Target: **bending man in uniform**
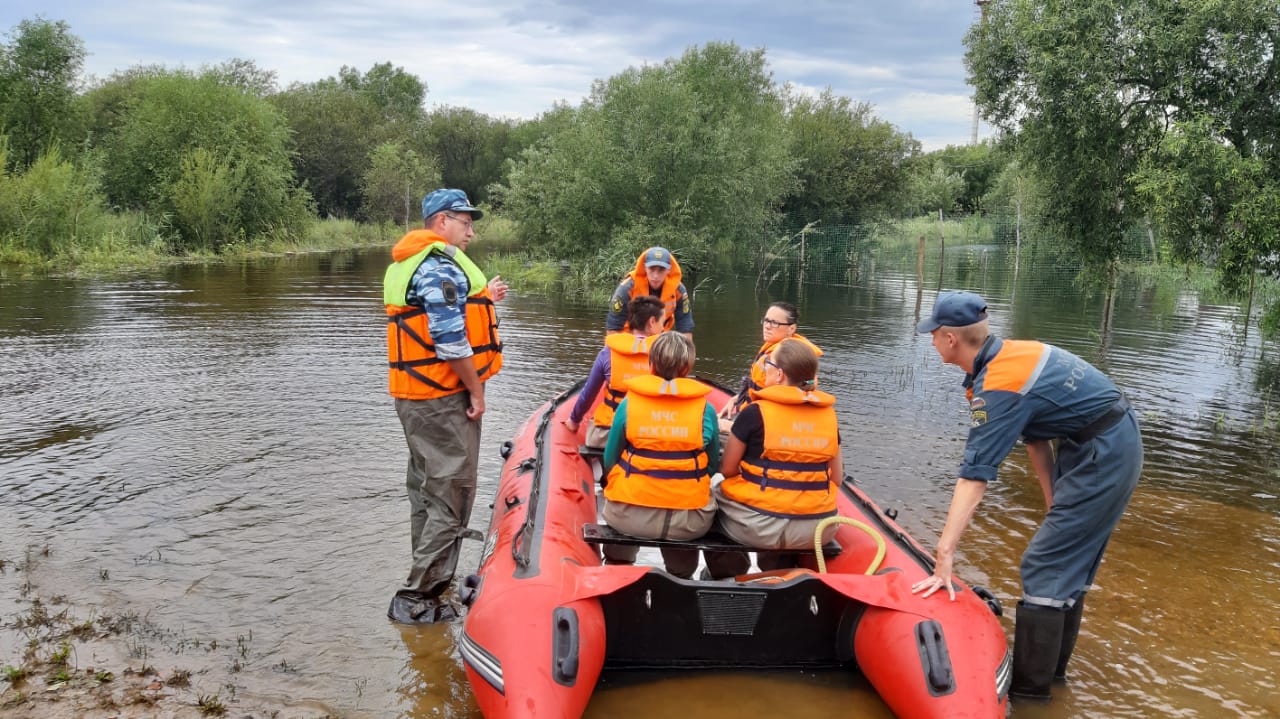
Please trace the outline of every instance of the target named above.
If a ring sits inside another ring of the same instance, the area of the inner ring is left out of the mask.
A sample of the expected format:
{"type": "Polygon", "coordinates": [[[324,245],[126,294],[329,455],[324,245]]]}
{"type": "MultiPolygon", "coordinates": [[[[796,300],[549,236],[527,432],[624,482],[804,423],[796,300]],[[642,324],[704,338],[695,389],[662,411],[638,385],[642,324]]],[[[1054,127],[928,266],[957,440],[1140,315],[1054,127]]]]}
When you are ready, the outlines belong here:
{"type": "Polygon", "coordinates": [[[1065,350],[1041,342],[1005,340],[989,334],[986,302],[971,292],[948,292],[938,296],[931,316],[918,323],[918,332],[932,334],[932,344],[944,362],[964,369],[972,423],[947,519],[937,546],[935,574],[913,585],[912,591],[926,597],[944,587],[954,600],[952,572],[955,549],[989,482],[996,478],[998,466],[1022,436],[1048,508],[1044,521],[1029,544],[1021,562],[1023,597],[1017,605],[1011,695],[1049,700],[1051,681],[1062,680],[1077,639],[1086,591],[1091,587],[1108,541],[1136,487],[1142,467],[1142,445],[1136,415],[1118,388],[1096,368],[1065,350]]]}
{"type": "Polygon", "coordinates": [[[456,619],[458,609],[442,597],[453,579],[462,538],[468,523],[476,490],[479,441],[485,405],[484,382],[498,372],[503,362],[493,302],[503,299],[508,289],[498,276],[489,281],[464,252],[474,235],[473,220],[483,216],[460,189],[439,189],[423,199],[424,228],[408,232],[394,247],[384,282],[390,388],[410,452],[406,474],[411,520],[412,567],[405,585],[393,596],[387,616],[400,623],[428,623],[456,619]]]}
{"type": "Polygon", "coordinates": [[[686,289],[681,280],[682,272],[679,264],[669,251],[661,247],[652,247],[645,251],[637,260],[634,270],[624,278],[615,291],[606,320],[606,334],[632,330],[627,321],[626,308],[629,300],[646,295],[657,297],[664,305],[665,313],[662,330],[667,331],[673,330],[684,334],[691,339],[694,327],[691,311],[691,303],[686,289]]]}

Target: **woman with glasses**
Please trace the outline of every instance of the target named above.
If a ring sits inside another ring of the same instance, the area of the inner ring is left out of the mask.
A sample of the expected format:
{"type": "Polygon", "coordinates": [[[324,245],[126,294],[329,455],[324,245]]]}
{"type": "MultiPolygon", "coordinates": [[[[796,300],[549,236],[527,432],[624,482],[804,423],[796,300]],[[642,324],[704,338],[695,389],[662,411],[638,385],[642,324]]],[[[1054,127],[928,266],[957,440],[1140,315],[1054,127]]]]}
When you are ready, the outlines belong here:
{"type": "Polygon", "coordinates": [[[823,355],[822,350],[797,332],[798,312],[795,306],[786,302],[774,302],[767,310],[761,322],[763,343],[754,360],[749,374],[743,378],[741,389],[731,402],[723,408],[721,414],[724,419],[721,423],[721,431],[727,432],[731,423],[731,419],[751,402],[751,392],[763,389],[765,373],[765,360],[778,344],[787,339],[795,339],[809,346],[819,357],[823,355]]]}
{"type": "MultiPolygon", "coordinates": [[[[762,389],[750,392],[752,400],[735,418],[720,466],[724,479],[713,491],[718,510],[718,531],[746,546],[763,549],[812,549],[816,527],[821,520],[837,513],[837,485],[843,472],[833,395],[815,389],[819,359],[810,344],[793,338],[780,341],[762,360],[764,373],[762,389]]],[[[750,565],[746,553],[718,553],[707,555],[709,575],[717,580],[746,572],[750,565]]],[[[762,571],[798,566],[798,553],[758,554],[757,561],[762,571]]],[[[838,528],[833,523],[822,538],[823,544],[833,538],[838,528]]]]}
{"type": "MultiPolygon", "coordinates": [[[[607,477],[601,514],[609,526],[624,534],[649,539],[693,540],[706,534],[716,518],[716,506],[711,497],[711,475],[719,464],[720,445],[715,411],[706,399],[711,387],[687,377],[695,362],[694,342],[679,332],[661,333],[649,348],[649,363],[653,374],[635,377],[626,382],[628,392],[617,408],[602,459],[607,477]]],[[[661,547],[667,572],[684,579],[691,578],[698,564],[698,550],[661,547]]],[[[637,554],[637,546],[604,545],[606,564],[633,564],[637,554]]]]}

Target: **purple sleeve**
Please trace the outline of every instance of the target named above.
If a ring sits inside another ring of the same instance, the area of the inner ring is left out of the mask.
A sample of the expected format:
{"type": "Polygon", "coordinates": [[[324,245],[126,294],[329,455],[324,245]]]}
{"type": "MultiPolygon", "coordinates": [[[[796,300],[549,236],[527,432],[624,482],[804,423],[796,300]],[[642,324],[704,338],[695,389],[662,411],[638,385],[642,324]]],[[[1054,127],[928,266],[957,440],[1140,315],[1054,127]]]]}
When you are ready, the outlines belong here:
{"type": "Polygon", "coordinates": [[[585,385],[579,394],[571,413],[570,418],[575,422],[580,422],[604,383],[609,380],[611,368],[611,353],[606,346],[600,351],[595,360],[585,385]]]}

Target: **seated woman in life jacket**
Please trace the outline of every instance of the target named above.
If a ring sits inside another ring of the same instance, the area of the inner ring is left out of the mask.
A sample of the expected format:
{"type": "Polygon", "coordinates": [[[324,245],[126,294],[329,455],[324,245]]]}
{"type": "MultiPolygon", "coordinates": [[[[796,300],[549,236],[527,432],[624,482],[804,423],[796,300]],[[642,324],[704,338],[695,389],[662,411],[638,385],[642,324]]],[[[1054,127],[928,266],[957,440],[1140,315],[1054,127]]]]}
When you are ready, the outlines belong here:
{"type": "Polygon", "coordinates": [[[794,305],[786,302],[774,302],[767,309],[761,322],[763,343],[754,360],[748,375],[743,378],[741,391],[721,410],[721,432],[728,432],[734,416],[752,402],[750,392],[762,390],[764,386],[765,370],[764,360],[782,340],[794,339],[808,344],[820,358],[824,352],[803,336],[797,333],[798,311],[794,305]]]}
{"type": "Polygon", "coordinates": [[[603,385],[605,394],[596,409],[586,433],[584,444],[589,447],[604,448],[618,406],[626,394],[625,382],[632,377],[649,374],[648,353],[653,340],[663,331],[662,326],[665,309],[663,303],[654,296],[640,296],[629,300],[627,310],[629,331],[607,335],[604,348],[600,350],[585,384],[564,424],[571,431],[576,432],[582,419],[603,385]]]}
{"type": "MultiPolygon", "coordinates": [[[[764,387],[751,393],[753,401],[736,416],[719,470],[726,478],[715,488],[714,497],[719,508],[717,527],[721,533],[747,546],[764,549],[812,550],[815,530],[822,519],[836,514],[838,484],[843,472],[833,395],[814,389],[819,357],[807,342],[789,338],[780,342],[765,359],[764,387]]],[[[709,575],[717,579],[747,572],[749,561],[746,553],[716,553],[707,556],[709,575]]],[[[757,563],[762,571],[799,566],[799,553],[758,554],[757,563]]],[[[831,541],[838,528],[835,524],[825,530],[822,542],[831,541]]]]}
{"type": "MultiPolygon", "coordinates": [[[[667,331],[654,340],[648,354],[652,373],[626,381],[627,394],[617,409],[602,460],[607,475],[602,516],[611,527],[625,534],[648,539],[692,540],[705,535],[716,518],[716,504],[712,498],[710,477],[719,461],[719,435],[715,411],[706,398],[711,388],[687,377],[695,362],[694,342],[683,334],[667,331]]],[[[691,578],[698,563],[698,550],[673,549],[661,548],[667,571],[680,578],[691,578]]],[[[633,563],[638,552],[635,546],[604,545],[605,563],[633,563]]]]}

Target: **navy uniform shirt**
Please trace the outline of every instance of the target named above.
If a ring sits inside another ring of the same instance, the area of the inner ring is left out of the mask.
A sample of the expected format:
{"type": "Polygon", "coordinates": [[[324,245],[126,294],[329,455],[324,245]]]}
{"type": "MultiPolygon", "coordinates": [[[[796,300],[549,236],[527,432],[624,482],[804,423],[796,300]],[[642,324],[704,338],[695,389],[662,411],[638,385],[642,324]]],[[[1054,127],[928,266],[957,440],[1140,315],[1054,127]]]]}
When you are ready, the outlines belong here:
{"type": "Polygon", "coordinates": [[[1039,342],[1006,340],[991,335],[980,349],[974,363],[974,373],[965,377],[970,407],[971,425],[959,474],[963,478],[985,481],[995,480],[999,465],[1021,437],[1030,440],[1062,438],[1075,433],[1103,415],[1120,397],[1120,392],[1112,382],[1093,366],[1066,350],[1039,342]]]}
{"type": "MultiPolygon", "coordinates": [[[[618,332],[625,330],[627,319],[627,307],[635,286],[635,279],[629,275],[616,288],[610,303],[610,309],[606,319],[606,332],[618,332]]],[[[677,288],[678,297],[669,317],[663,329],[692,334],[694,330],[690,299],[684,284],[680,283],[677,288]]]]}

